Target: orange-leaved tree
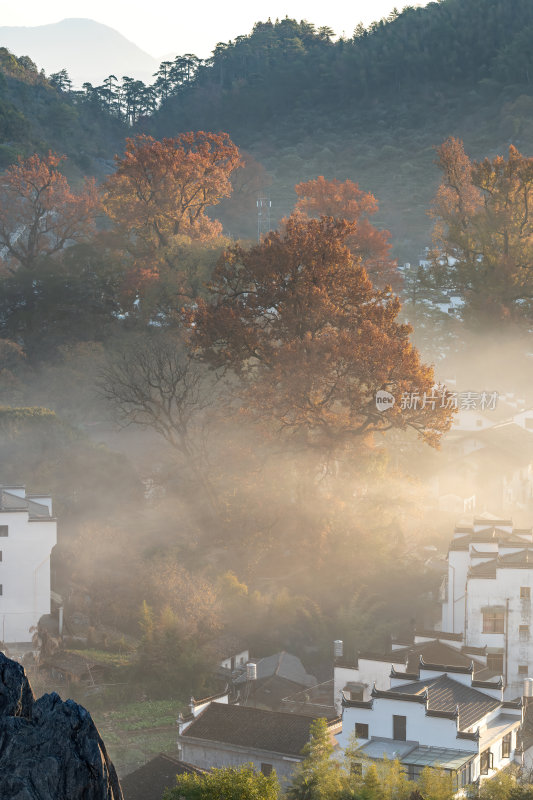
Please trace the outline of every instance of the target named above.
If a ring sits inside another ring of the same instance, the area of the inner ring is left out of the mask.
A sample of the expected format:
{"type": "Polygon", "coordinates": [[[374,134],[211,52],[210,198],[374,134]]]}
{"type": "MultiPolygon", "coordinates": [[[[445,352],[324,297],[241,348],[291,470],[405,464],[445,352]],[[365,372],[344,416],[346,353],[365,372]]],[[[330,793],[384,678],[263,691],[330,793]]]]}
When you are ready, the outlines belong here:
{"type": "Polygon", "coordinates": [[[358,184],[348,180],[342,182],[336,179],[326,180],[322,175],[315,180],[311,180],[297,184],[294,189],[299,198],[294,209],[311,217],[329,216],[338,219],[342,219],[355,223],[347,237],[346,243],[353,255],[361,259],[373,284],[379,288],[389,285],[397,291],[401,286],[401,278],[396,260],[391,258],[390,232],[386,230],[379,230],[368,219],[378,211],[378,203],[374,195],[359,188],[358,184]]]}
{"type": "Polygon", "coordinates": [[[59,171],[59,164],[65,157],[49,152],[47,156],[41,157],[35,154],[9,167],[0,178],[0,246],[4,268],[13,274],[20,266],[32,271],[42,258],[56,254],[69,244],[87,239],[94,231],[94,218],[99,206],[94,180],[88,178],[79,194],[72,191],[65,176],[59,171]]]}
{"type": "Polygon", "coordinates": [[[315,220],[294,214],[285,221],[281,231],[268,234],[261,243],[247,250],[238,245],[230,247],[219,261],[210,286],[211,302],[200,301],[190,315],[192,344],[212,366],[229,368],[240,377],[245,405],[255,418],[265,419],[303,443],[333,449],[354,437],[395,427],[414,427],[427,442],[436,446],[442,433],[450,427],[452,413],[434,389],[433,369],[421,363],[418,352],[409,341],[410,327],[397,321],[401,302],[388,290],[377,290],[371,283],[365,270],[343,244],[357,224],[325,217],[315,220]],[[375,395],[379,392],[388,392],[396,402],[385,411],[379,410],[375,395]]]}
{"type": "Polygon", "coordinates": [[[532,317],[533,311],[533,158],[524,156],[511,144],[507,160],[500,155],[477,163],[468,157],[460,140],[449,137],[438,149],[438,163],[444,176],[435,198],[431,213],[436,221],[434,235],[434,275],[445,288],[455,289],[462,293],[466,301],[465,318],[478,325],[493,325],[497,319],[532,317]]]}
{"type": "Polygon", "coordinates": [[[185,133],[158,141],[144,134],[127,140],[124,157],[116,157],[116,170],[107,180],[104,186],[103,201],[107,214],[113,222],[121,244],[134,258],[135,266],[140,272],[150,270],[153,277],[157,277],[162,268],[179,269],[175,249],[186,241],[211,240],[221,235],[222,229],[220,223],[207,217],[206,210],[231,193],[230,175],[241,163],[239,152],[227,134],[200,132],[185,133]]]}

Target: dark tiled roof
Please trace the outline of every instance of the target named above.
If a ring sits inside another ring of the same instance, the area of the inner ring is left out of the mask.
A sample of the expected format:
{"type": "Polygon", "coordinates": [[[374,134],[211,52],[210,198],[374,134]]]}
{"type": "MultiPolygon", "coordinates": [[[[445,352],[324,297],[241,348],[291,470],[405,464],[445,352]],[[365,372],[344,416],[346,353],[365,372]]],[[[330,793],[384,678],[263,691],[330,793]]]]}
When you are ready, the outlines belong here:
{"type": "Polygon", "coordinates": [[[395,694],[419,695],[427,690],[428,696],[428,710],[452,713],[459,707],[459,728],[463,730],[469,728],[489,712],[502,705],[499,701],[486,695],[479,691],[443,675],[434,679],[417,681],[413,683],[399,686],[394,689],[395,694]]]}
{"type": "Polygon", "coordinates": [[[146,764],[128,775],[121,780],[121,785],[125,800],[160,800],[166,788],[174,788],[176,775],[183,774],[204,774],[205,771],[165,754],[161,753],[146,764]]]}
{"type": "Polygon", "coordinates": [[[426,629],[418,630],[418,629],[415,631],[415,635],[432,638],[433,639],[440,639],[454,641],[463,641],[463,634],[461,633],[443,632],[445,631],[425,630],[426,629]]]}
{"type": "Polygon", "coordinates": [[[473,578],[479,578],[496,579],[496,567],[497,559],[492,559],[491,561],[483,562],[477,565],[473,566],[469,569],[469,576],[473,578]]]}
{"type": "Polygon", "coordinates": [[[239,690],[241,699],[243,696],[247,697],[246,702],[241,701],[244,705],[275,710],[279,709],[283,705],[283,701],[288,695],[292,695],[300,690],[302,686],[301,682],[297,683],[276,675],[259,680],[251,681],[247,689],[242,684],[239,690]]]}
{"type": "MultiPolygon", "coordinates": [[[[405,664],[407,673],[418,673],[420,656],[423,656],[425,662],[453,667],[468,667],[474,662],[475,672],[483,669],[484,665],[463,651],[442,641],[439,637],[460,642],[463,638],[462,634],[450,634],[437,631],[416,632],[420,635],[433,637],[431,641],[422,642],[403,646],[398,649],[379,654],[369,653],[360,653],[358,657],[364,659],[385,662],[392,664],[405,664]]],[[[336,666],[358,669],[358,663],[345,659],[336,659],[336,666]]],[[[480,648],[480,654],[484,653],[484,649],[480,648]]]]}
{"type": "Polygon", "coordinates": [[[343,693],[342,699],[342,703],[343,707],[349,707],[371,709],[373,706],[373,700],[364,701],[362,700],[353,700],[346,698],[343,693]]]}
{"type": "Polygon", "coordinates": [[[449,551],[457,551],[461,550],[466,551],[469,549],[469,545],[471,540],[471,535],[467,536],[463,536],[459,538],[452,540],[449,546],[449,551]]]}
{"type": "MultiPolygon", "coordinates": [[[[475,526],[493,527],[503,526],[508,527],[513,525],[512,519],[492,518],[494,517],[474,517],[473,524],[475,526]]],[[[517,435],[521,436],[520,430],[517,435]]],[[[533,442],[533,436],[532,438],[532,444],[533,442]]]]}
{"type": "Polygon", "coordinates": [[[533,549],[527,548],[522,551],[506,554],[499,557],[498,562],[498,567],[503,566],[501,567],[513,566],[533,568],[533,549]]]}
{"type": "Polygon", "coordinates": [[[454,664],[456,665],[427,661],[421,654],[420,659],[420,668],[425,670],[443,672],[443,671],[456,673],[457,674],[466,674],[473,673],[475,666],[472,660],[467,664],[454,664]]]}
{"type": "Polygon", "coordinates": [[[496,557],[491,560],[477,565],[470,568],[469,575],[475,578],[496,578],[496,571],[503,568],[512,569],[533,569],[533,549],[527,548],[519,551],[496,557]]]}
{"type": "Polygon", "coordinates": [[[0,487],[0,511],[8,512],[17,511],[28,511],[30,518],[38,519],[43,518],[52,518],[47,505],[35,501],[27,497],[20,497],[11,493],[7,490],[0,487]]]}
{"type": "MultiPolygon", "coordinates": [[[[477,532],[471,531],[465,535],[463,535],[452,540],[449,546],[449,551],[463,551],[468,550],[470,544],[484,544],[498,542],[501,546],[510,547],[522,547],[527,546],[528,542],[526,536],[531,540],[531,530],[521,529],[515,529],[510,533],[490,523],[482,530],[477,532]]],[[[473,548],[475,553],[476,548],[473,548]]]]}
{"type": "MultiPolygon", "coordinates": [[[[257,679],[261,680],[268,677],[277,676],[302,686],[315,686],[317,682],[314,676],[308,674],[299,658],[289,653],[282,651],[282,652],[260,659],[257,663],[257,679]]],[[[245,683],[247,679],[245,673],[234,681],[236,684],[245,683]]]]}
{"type": "Polygon", "coordinates": [[[182,737],[213,741],[272,752],[282,753],[293,757],[300,755],[303,748],[310,738],[310,728],[313,717],[283,712],[277,712],[240,706],[213,703],[183,732],[182,737]]]}
{"type": "MultiPolygon", "coordinates": [[[[473,661],[475,669],[481,669],[483,665],[480,662],[473,660],[471,656],[467,655],[460,650],[441,641],[437,640],[416,645],[411,648],[407,666],[407,672],[418,672],[418,670],[421,656],[426,664],[441,665],[452,667],[470,667],[473,661]]],[[[434,635],[438,635],[437,631],[434,635]]]]}

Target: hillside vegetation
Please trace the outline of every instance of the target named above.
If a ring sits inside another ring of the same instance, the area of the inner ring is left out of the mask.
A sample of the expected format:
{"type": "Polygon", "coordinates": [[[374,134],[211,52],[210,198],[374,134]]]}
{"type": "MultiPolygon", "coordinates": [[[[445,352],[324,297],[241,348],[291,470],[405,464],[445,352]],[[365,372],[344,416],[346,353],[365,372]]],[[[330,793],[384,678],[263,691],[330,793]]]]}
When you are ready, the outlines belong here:
{"type": "MultiPolygon", "coordinates": [[[[121,86],[111,75],[100,87],[85,83],[83,91],[72,91],[68,80],[47,81],[28,58],[16,59],[3,49],[0,61],[0,165],[8,164],[19,151],[54,149],[68,154],[81,169],[99,175],[109,170],[111,155],[122,150],[127,131],[147,132],[158,138],[189,130],[226,131],[264,166],[273,179],[270,190],[273,224],[290,211],[295,201],[294,184],[323,175],[327,178],[351,179],[375,194],[381,204],[377,221],[392,231],[396,256],[413,261],[430,241],[430,220],[425,216],[438,181],[434,148],[451,134],[464,140],[467,151],[476,158],[505,152],[511,142],[527,154],[533,147],[533,56],[529,45],[533,28],[533,7],[528,0],[442,0],[420,8],[408,7],[366,27],[358,25],[352,37],[333,41],[333,31],[290,19],[258,22],[251,33],[217,45],[210,59],[203,61],[190,54],[163,63],[150,86],[126,77],[121,86]]],[[[255,201],[242,210],[241,224],[222,218],[233,235],[250,235],[256,214],[255,201]]]]}
{"type": "Polygon", "coordinates": [[[18,155],[28,155],[36,151],[44,154],[49,148],[68,155],[74,172],[100,175],[109,170],[107,166],[116,150],[121,148],[126,129],[122,122],[91,102],[80,103],[76,95],[63,92],[46,77],[27,55],[17,58],[5,48],[0,48],[0,168],[4,167],[16,160],[18,155]]]}

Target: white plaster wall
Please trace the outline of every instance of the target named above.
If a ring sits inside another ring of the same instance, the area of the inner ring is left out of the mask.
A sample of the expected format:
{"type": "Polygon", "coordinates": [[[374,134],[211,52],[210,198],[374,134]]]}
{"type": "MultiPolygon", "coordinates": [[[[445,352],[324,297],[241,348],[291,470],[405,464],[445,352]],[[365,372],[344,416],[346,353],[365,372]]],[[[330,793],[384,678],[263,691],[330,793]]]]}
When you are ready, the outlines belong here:
{"type": "Polygon", "coordinates": [[[465,589],[470,559],[468,551],[459,551],[451,550],[448,555],[448,602],[442,605],[442,627],[445,632],[460,633],[464,633],[465,603],[465,589]]]}
{"type": "Polygon", "coordinates": [[[472,680],[471,673],[456,673],[454,672],[446,673],[441,670],[436,670],[421,668],[419,671],[420,680],[431,680],[446,674],[453,680],[457,682],[470,687],[472,680]]]}
{"type": "Polygon", "coordinates": [[[342,712],[342,692],[348,683],[362,683],[364,687],[364,700],[370,700],[372,689],[375,683],[377,688],[383,690],[391,688],[390,674],[392,665],[398,671],[405,672],[405,664],[401,662],[392,663],[388,660],[381,661],[366,659],[362,656],[358,660],[358,668],[352,668],[334,665],[334,703],[338,713],[342,712]]]}
{"type": "Polygon", "coordinates": [[[457,749],[469,752],[477,752],[477,742],[470,740],[457,738],[457,728],[455,720],[438,717],[427,716],[424,704],[387,698],[374,698],[373,709],[352,708],[348,707],[343,710],[343,733],[336,735],[341,748],[345,748],[354,731],[356,722],[369,724],[369,738],[376,737],[392,739],[393,735],[393,715],[407,716],[406,729],[406,740],[419,742],[426,746],[437,746],[457,749]]]}
{"type": "Polygon", "coordinates": [[[261,768],[261,763],[271,763],[282,785],[290,778],[300,759],[292,759],[267,752],[261,753],[257,751],[233,748],[222,743],[198,742],[188,742],[179,739],[177,744],[181,745],[181,760],[204,769],[228,767],[237,767],[245,764],[252,763],[258,772],[261,768]]]}
{"type": "MultiPolygon", "coordinates": [[[[244,650],[239,653],[235,654],[234,659],[235,668],[239,667],[243,667],[249,660],[249,650],[244,650]]],[[[232,658],[230,657],[225,659],[220,662],[220,667],[228,669],[232,669],[232,658]]]]}
{"type": "Polygon", "coordinates": [[[504,696],[508,700],[523,694],[523,683],[525,675],[518,675],[518,665],[528,665],[530,674],[533,673],[533,622],[531,610],[533,595],[533,569],[497,569],[497,579],[470,579],[468,587],[468,614],[467,643],[472,645],[504,648],[504,671],[505,669],[505,649],[507,653],[507,663],[506,684],[504,696]],[[486,606],[495,605],[505,606],[509,599],[509,612],[507,621],[507,648],[504,634],[483,633],[483,617],[481,609],[486,606]],[[530,587],[531,600],[520,599],[520,586],[530,587]],[[519,630],[520,625],[530,625],[529,638],[521,637],[519,630]]]}
{"type": "Polygon", "coordinates": [[[50,553],[57,540],[57,529],[55,520],[28,520],[28,512],[1,512],[0,517],[0,524],[8,526],[8,537],[0,537],[0,549],[2,553],[2,560],[0,564],[0,583],[2,587],[2,594],[0,598],[0,639],[7,643],[22,642],[31,642],[32,635],[29,631],[30,627],[36,626],[41,616],[50,613],[50,553]]]}

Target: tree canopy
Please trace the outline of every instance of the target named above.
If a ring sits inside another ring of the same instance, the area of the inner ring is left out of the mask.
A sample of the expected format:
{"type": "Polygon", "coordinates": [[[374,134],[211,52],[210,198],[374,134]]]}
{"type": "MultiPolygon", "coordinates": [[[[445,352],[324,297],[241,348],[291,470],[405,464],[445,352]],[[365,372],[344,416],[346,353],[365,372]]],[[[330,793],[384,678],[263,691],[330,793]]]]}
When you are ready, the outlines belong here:
{"type": "Polygon", "coordinates": [[[419,355],[409,340],[410,327],[397,321],[401,303],[391,292],[374,289],[362,265],[353,258],[345,244],[346,237],[355,232],[355,224],[326,217],[312,221],[293,214],[280,231],[269,234],[261,243],[247,250],[238,244],[228,249],[220,259],[209,288],[210,302],[201,300],[190,316],[192,344],[213,366],[231,368],[243,382],[248,409],[255,418],[269,419],[278,429],[310,444],[333,448],[345,439],[395,427],[414,427],[428,443],[435,445],[451,421],[451,413],[440,400],[411,409],[400,402],[403,395],[412,393],[432,395],[434,382],[433,369],[421,363],[419,355]],[[397,401],[385,414],[376,407],[376,392],[390,392],[397,401]]]}
{"type": "Polygon", "coordinates": [[[524,156],[511,144],[507,160],[502,155],[473,162],[466,154],[461,141],[450,137],[438,150],[438,162],[443,174],[443,180],[436,195],[432,212],[436,220],[435,237],[434,271],[439,282],[454,288],[463,294],[467,302],[466,315],[478,324],[487,325],[503,319],[531,318],[533,307],[533,217],[531,211],[533,200],[533,158],[524,156]]]}

